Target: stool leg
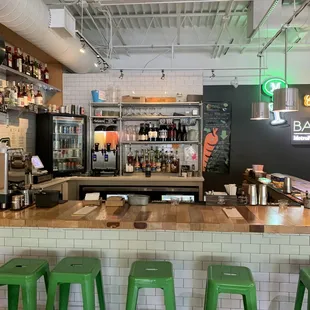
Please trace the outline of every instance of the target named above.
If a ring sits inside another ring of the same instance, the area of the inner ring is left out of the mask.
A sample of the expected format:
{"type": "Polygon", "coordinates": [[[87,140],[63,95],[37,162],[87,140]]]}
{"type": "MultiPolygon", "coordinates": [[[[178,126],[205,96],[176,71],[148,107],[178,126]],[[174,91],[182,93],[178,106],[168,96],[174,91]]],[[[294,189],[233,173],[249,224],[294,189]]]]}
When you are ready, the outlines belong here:
{"type": "Polygon", "coordinates": [[[47,294],[48,292],[49,280],[50,274],[49,270],[46,270],[43,275],[44,276],[44,280],[46,291],[47,294]]]}
{"type": "Polygon", "coordinates": [[[244,310],[250,310],[252,309],[248,309],[246,301],[246,296],[244,295],[242,295],[243,300],[244,310]]]}
{"type": "Polygon", "coordinates": [[[17,285],[8,285],[8,310],[16,310],[18,309],[19,297],[19,293],[20,287],[17,285]]]}
{"type": "Polygon", "coordinates": [[[86,280],[82,285],[83,306],[83,309],[86,310],[95,310],[95,298],[94,281],[92,280],[86,280]]]}
{"type": "Polygon", "coordinates": [[[104,291],[103,286],[102,275],[101,271],[97,274],[96,279],[97,292],[98,294],[99,306],[100,310],[105,310],[105,306],[104,291]]]}
{"type": "Polygon", "coordinates": [[[62,284],[60,284],[59,289],[60,294],[59,297],[59,310],[67,310],[68,306],[70,290],[70,284],[64,283],[62,284]]]}
{"type": "Polygon", "coordinates": [[[53,310],[54,308],[54,302],[56,294],[57,284],[57,282],[53,280],[53,276],[52,274],[49,280],[48,292],[47,299],[46,310],[53,310]]]}
{"type": "Polygon", "coordinates": [[[137,302],[138,298],[138,294],[139,288],[135,285],[135,281],[130,278],[132,277],[129,277],[127,295],[126,310],[136,310],[137,302]]]}
{"type": "Polygon", "coordinates": [[[164,298],[166,309],[167,310],[176,310],[175,292],[174,289],[174,283],[173,280],[171,284],[170,282],[164,290],[164,298]]]}
{"type": "MultiPolygon", "coordinates": [[[[295,304],[294,310],[301,310],[304,296],[305,291],[305,287],[302,281],[300,280],[299,279],[297,290],[295,304]]],[[[308,303],[309,305],[309,302],[308,303]]]]}
{"type": "Polygon", "coordinates": [[[244,309],[247,310],[257,310],[257,302],[256,293],[256,289],[255,287],[251,289],[245,294],[245,298],[243,299],[245,303],[244,304],[244,309]]]}
{"type": "Polygon", "coordinates": [[[37,298],[37,282],[30,282],[21,286],[22,288],[23,310],[36,310],[37,308],[36,302],[37,298]]]}
{"type": "Polygon", "coordinates": [[[204,310],[215,310],[217,309],[218,297],[218,293],[216,285],[215,286],[212,282],[208,282],[208,285],[205,298],[205,303],[204,310]]]}

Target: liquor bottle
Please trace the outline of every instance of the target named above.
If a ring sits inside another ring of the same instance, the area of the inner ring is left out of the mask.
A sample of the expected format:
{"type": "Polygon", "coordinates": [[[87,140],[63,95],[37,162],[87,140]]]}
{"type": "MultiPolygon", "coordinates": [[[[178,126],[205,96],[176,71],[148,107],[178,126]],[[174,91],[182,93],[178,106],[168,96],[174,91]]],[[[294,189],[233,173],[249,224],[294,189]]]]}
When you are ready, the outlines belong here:
{"type": "Polygon", "coordinates": [[[182,133],[181,122],[179,121],[177,132],[177,141],[182,141],[182,133]]]}
{"type": "Polygon", "coordinates": [[[30,57],[28,54],[26,58],[25,70],[25,74],[29,76],[31,76],[32,72],[30,57]]]}
{"type": "Polygon", "coordinates": [[[33,78],[34,76],[37,80],[39,77],[39,73],[38,75],[39,67],[37,60],[38,59],[34,59],[33,68],[33,78]]]}
{"type": "Polygon", "coordinates": [[[141,168],[143,173],[144,171],[145,173],[146,165],[146,161],[145,152],[143,148],[141,152],[142,154],[140,162],[141,168]]]}
{"type": "Polygon", "coordinates": [[[7,111],[7,107],[4,102],[4,89],[2,88],[0,88],[0,112],[5,112],[7,111]]]}
{"type": "Polygon", "coordinates": [[[149,154],[148,153],[146,160],[145,176],[146,177],[151,177],[151,167],[149,154]]]}
{"type": "Polygon", "coordinates": [[[27,55],[23,53],[22,56],[23,62],[22,67],[22,71],[25,75],[27,71],[27,55]]]}
{"type": "Polygon", "coordinates": [[[168,153],[168,151],[166,151],[166,156],[165,154],[166,160],[166,171],[167,173],[171,173],[171,161],[170,157],[168,153]]]}
{"type": "Polygon", "coordinates": [[[153,141],[159,141],[159,128],[157,123],[155,123],[154,128],[154,138],[155,140],[153,141]]]}
{"type": "Polygon", "coordinates": [[[153,126],[154,125],[150,124],[149,125],[148,140],[150,141],[156,141],[154,140],[153,140],[154,132],[153,126]]]}
{"type": "Polygon", "coordinates": [[[8,67],[12,68],[13,66],[12,50],[11,47],[7,46],[6,49],[6,62],[8,67]]]}
{"type": "Polygon", "coordinates": [[[176,125],[177,124],[173,123],[173,132],[172,137],[173,137],[172,141],[177,141],[177,132],[176,125]]]}
{"type": "Polygon", "coordinates": [[[31,104],[35,104],[35,100],[34,89],[33,84],[30,84],[30,86],[28,90],[28,102],[31,104]]]}
{"type": "Polygon", "coordinates": [[[47,64],[45,64],[44,74],[43,77],[43,81],[48,84],[49,82],[49,70],[47,68],[47,64]]]}
{"type": "Polygon", "coordinates": [[[182,141],[187,141],[187,134],[186,127],[187,126],[183,125],[182,137],[182,141]]]}
{"type": "Polygon", "coordinates": [[[35,72],[34,65],[34,61],[33,57],[30,57],[30,68],[31,76],[35,78],[35,72]]]}
{"type": "Polygon", "coordinates": [[[10,95],[12,103],[12,104],[16,106],[17,104],[18,106],[18,88],[16,87],[16,83],[14,80],[12,83],[10,95]]]}
{"type": "Polygon", "coordinates": [[[171,152],[171,156],[170,154],[171,162],[171,172],[174,173],[178,173],[178,165],[177,150],[175,154],[173,154],[172,150],[171,152]]]}
{"type": "Polygon", "coordinates": [[[149,141],[149,134],[150,128],[150,124],[146,123],[145,122],[144,131],[144,139],[145,137],[144,141],[149,141]]]}
{"type": "Polygon", "coordinates": [[[35,96],[35,104],[39,106],[39,105],[42,106],[43,104],[43,97],[40,91],[41,90],[38,90],[36,95],[35,96]]]}
{"type": "Polygon", "coordinates": [[[167,141],[174,141],[172,140],[173,138],[173,130],[171,125],[170,124],[167,128],[167,141]]]}
{"type": "Polygon", "coordinates": [[[38,77],[37,76],[38,80],[42,81],[42,67],[41,63],[38,63],[37,73],[38,77]]]}
{"type": "Polygon", "coordinates": [[[14,53],[12,55],[12,68],[16,70],[18,70],[17,63],[18,54],[17,53],[17,47],[14,47],[14,53]]]}
{"type": "Polygon", "coordinates": [[[135,172],[139,172],[140,168],[139,156],[138,152],[139,154],[139,151],[137,149],[136,152],[134,164],[134,170],[135,172]]]}
{"type": "Polygon", "coordinates": [[[133,155],[131,148],[130,146],[129,151],[127,155],[127,161],[128,165],[133,165],[134,158],[133,155]]]}
{"type": "Polygon", "coordinates": [[[19,82],[18,87],[18,100],[17,98],[18,106],[20,107],[24,107],[24,102],[23,89],[21,84],[19,82]]]}
{"type": "Polygon", "coordinates": [[[10,92],[11,90],[9,86],[8,88],[8,83],[7,81],[7,86],[5,87],[3,92],[4,96],[4,104],[7,106],[11,105],[10,100],[10,92]]]}
{"type": "Polygon", "coordinates": [[[161,169],[164,174],[166,171],[166,163],[164,150],[162,147],[161,156],[161,169]]]}
{"type": "Polygon", "coordinates": [[[152,146],[149,153],[150,153],[150,159],[151,171],[154,172],[156,171],[156,167],[155,154],[152,146]]]}
{"type": "Polygon", "coordinates": [[[27,87],[24,83],[23,88],[23,93],[24,103],[24,107],[28,107],[29,106],[28,102],[28,98],[27,87]]]}
{"type": "Polygon", "coordinates": [[[143,137],[144,133],[143,125],[145,124],[141,123],[140,123],[140,127],[138,135],[138,139],[139,141],[143,141],[144,135],[143,137]]]}
{"type": "Polygon", "coordinates": [[[158,147],[156,147],[155,154],[156,170],[156,172],[161,172],[161,168],[160,153],[158,147]]]}
{"type": "Polygon", "coordinates": [[[16,63],[17,69],[21,74],[23,71],[23,58],[22,54],[21,49],[18,48],[17,51],[17,56],[16,63]]]}

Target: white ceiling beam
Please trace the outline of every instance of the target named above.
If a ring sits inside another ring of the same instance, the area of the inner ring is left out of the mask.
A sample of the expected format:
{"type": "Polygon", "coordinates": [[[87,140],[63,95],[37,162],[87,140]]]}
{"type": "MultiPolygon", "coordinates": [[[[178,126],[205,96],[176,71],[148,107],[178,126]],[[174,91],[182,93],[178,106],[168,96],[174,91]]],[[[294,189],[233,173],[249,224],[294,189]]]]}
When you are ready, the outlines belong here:
{"type": "MultiPolygon", "coordinates": [[[[124,19],[133,18],[131,19],[138,18],[163,18],[178,17],[178,13],[156,13],[154,14],[122,14],[112,15],[113,19],[120,19],[120,18],[124,19]]],[[[226,12],[204,12],[186,13],[184,12],[179,15],[182,17],[197,17],[202,16],[221,17],[226,16],[226,12]]],[[[236,11],[238,12],[233,12],[228,16],[246,16],[247,14],[246,12],[242,11],[236,11]]],[[[104,19],[108,18],[104,15],[96,15],[98,16],[93,16],[94,19],[100,19],[100,18],[104,19]]],[[[81,18],[81,16],[74,16],[76,20],[82,19],[81,18]]],[[[90,19],[90,18],[86,16],[85,15],[84,20],[90,19]]]]}
{"type": "Polygon", "coordinates": [[[176,39],[178,46],[180,43],[180,39],[181,23],[181,5],[179,4],[178,3],[176,8],[177,12],[177,39],[176,39]]]}
{"type": "Polygon", "coordinates": [[[145,4],[149,3],[156,4],[178,3],[182,3],[205,2],[228,2],[231,0],[167,0],[154,0],[156,1],[148,0],[99,0],[97,5],[103,6],[110,5],[108,6],[117,5],[129,5],[140,4],[144,3],[145,4]]]}

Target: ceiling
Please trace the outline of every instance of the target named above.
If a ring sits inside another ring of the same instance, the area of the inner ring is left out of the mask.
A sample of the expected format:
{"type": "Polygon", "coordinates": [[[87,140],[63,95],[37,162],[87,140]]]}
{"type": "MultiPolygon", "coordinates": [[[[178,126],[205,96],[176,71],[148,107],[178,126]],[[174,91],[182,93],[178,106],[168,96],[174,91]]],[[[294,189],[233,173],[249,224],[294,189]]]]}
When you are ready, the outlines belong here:
{"type": "MultiPolygon", "coordinates": [[[[232,0],[210,1],[180,1],[175,0],[167,1],[159,0],[154,2],[135,0],[130,1],[84,0],[82,9],[81,1],[76,0],[74,5],[66,5],[77,21],[77,30],[83,33],[92,44],[102,53],[108,56],[110,51],[113,58],[118,58],[123,54],[144,53],[158,51],[172,51],[176,53],[182,51],[203,51],[209,53],[211,58],[218,58],[230,53],[258,52],[260,46],[269,40],[278,29],[262,32],[252,40],[248,39],[247,33],[248,13],[251,1],[236,1],[232,0]],[[110,40],[111,34],[110,24],[112,24],[112,45],[110,40]]],[[[293,45],[296,40],[299,48],[307,43],[306,32],[294,29],[290,31],[289,40],[293,45]]],[[[47,5],[58,1],[68,3],[69,0],[44,0],[47,5]]],[[[270,48],[277,48],[276,44],[270,48]]],[[[282,0],[287,2],[291,0],[282,0]]]]}

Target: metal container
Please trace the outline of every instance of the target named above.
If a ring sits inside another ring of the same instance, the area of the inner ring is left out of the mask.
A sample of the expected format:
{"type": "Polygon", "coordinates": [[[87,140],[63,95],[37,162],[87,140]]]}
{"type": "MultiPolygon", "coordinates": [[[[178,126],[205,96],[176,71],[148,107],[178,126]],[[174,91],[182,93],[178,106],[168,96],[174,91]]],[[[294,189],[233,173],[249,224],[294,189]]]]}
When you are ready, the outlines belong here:
{"type": "Polygon", "coordinates": [[[128,195],[128,202],[130,206],[144,206],[149,204],[150,198],[149,196],[145,195],[128,195]]]}
{"type": "Polygon", "coordinates": [[[33,202],[33,195],[32,191],[27,189],[28,190],[23,190],[22,192],[24,196],[24,205],[26,206],[30,206],[33,202]]]}
{"type": "Polygon", "coordinates": [[[257,205],[257,188],[255,184],[250,184],[248,190],[248,203],[251,205],[257,205]]]}
{"type": "Polygon", "coordinates": [[[13,197],[12,195],[11,209],[14,210],[21,210],[24,206],[24,195],[14,195],[13,197]]]}
{"type": "Polygon", "coordinates": [[[284,185],[283,189],[284,193],[291,194],[292,192],[292,187],[291,178],[289,177],[285,177],[284,181],[284,185]]]}
{"type": "Polygon", "coordinates": [[[263,184],[260,184],[259,187],[259,205],[266,206],[267,204],[268,194],[267,189],[267,185],[263,184]]]}
{"type": "Polygon", "coordinates": [[[304,208],[310,209],[310,199],[305,197],[303,200],[304,208]]]}

